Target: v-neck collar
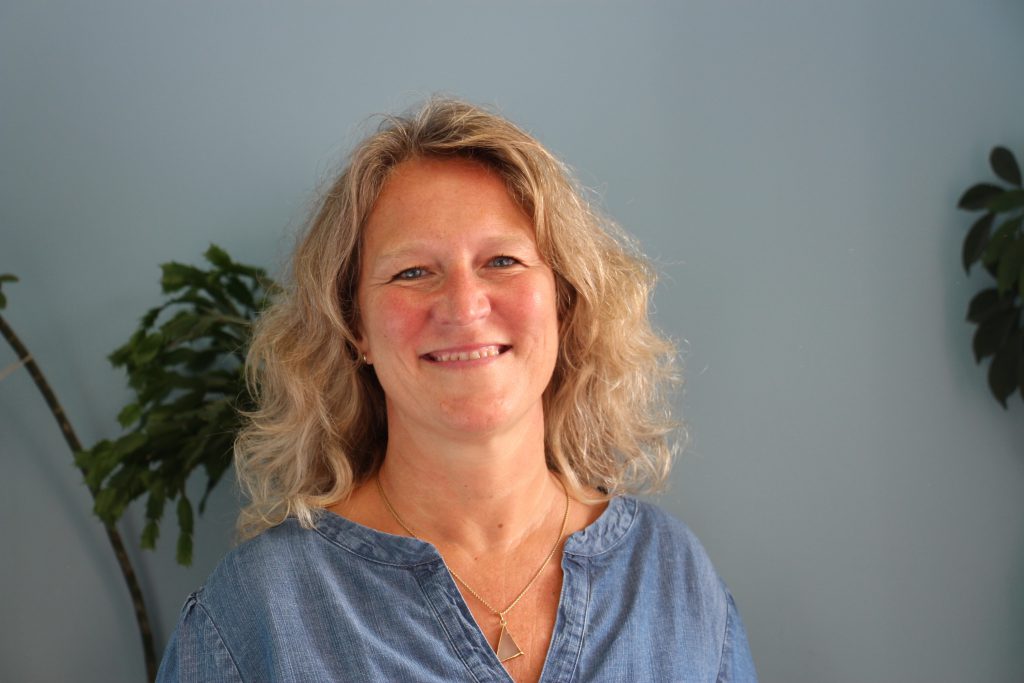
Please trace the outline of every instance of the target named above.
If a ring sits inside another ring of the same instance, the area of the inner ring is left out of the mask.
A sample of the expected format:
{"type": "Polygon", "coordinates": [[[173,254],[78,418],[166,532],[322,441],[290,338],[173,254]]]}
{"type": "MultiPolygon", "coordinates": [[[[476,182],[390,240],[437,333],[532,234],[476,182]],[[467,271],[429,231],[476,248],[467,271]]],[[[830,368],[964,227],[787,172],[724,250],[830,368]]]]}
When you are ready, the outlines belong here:
{"type": "MultiPolygon", "coordinates": [[[[437,550],[432,544],[412,537],[392,535],[359,524],[325,510],[317,520],[316,530],[325,539],[366,560],[410,570],[446,635],[452,649],[462,661],[476,682],[507,682],[512,680],[484,636],[437,550]]],[[[593,523],[569,536],[565,543],[562,559],[563,580],[556,619],[540,682],[571,680],[581,651],[591,596],[588,574],[590,559],[611,550],[624,539],[636,517],[638,502],[630,497],[615,497],[593,523]]]]}

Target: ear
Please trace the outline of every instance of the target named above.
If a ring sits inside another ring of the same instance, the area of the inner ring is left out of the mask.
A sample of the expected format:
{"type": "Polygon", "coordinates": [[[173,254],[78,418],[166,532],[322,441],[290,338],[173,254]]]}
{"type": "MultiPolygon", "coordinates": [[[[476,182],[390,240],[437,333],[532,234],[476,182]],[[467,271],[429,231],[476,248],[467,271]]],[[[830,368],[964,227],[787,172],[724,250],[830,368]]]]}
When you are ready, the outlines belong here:
{"type": "Polygon", "coordinates": [[[372,361],[369,350],[368,345],[363,337],[360,335],[355,337],[355,347],[357,355],[357,360],[361,360],[365,365],[372,365],[372,361]]]}

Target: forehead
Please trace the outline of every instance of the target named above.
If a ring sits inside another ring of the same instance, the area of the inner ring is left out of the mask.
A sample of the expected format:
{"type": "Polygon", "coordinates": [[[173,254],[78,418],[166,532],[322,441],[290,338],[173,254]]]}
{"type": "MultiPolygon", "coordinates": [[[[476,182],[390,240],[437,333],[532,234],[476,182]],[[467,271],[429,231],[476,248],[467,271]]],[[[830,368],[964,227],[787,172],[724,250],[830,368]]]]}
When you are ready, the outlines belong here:
{"type": "Polygon", "coordinates": [[[483,164],[465,159],[420,158],[402,162],[392,171],[367,219],[362,236],[365,250],[371,253],[399,242],[442,239],[455,240],[481,236],[510,237],[517,234],[534,240],[532,220],[512,198],[502,177],[483,164]]]}

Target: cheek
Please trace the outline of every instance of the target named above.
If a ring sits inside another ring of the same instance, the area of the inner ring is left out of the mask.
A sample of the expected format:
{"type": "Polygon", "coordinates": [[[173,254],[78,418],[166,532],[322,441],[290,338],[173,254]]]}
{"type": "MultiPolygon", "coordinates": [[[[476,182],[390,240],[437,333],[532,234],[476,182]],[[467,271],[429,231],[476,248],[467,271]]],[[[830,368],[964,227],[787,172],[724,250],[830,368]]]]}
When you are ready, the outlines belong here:
{"type": "Polygon", "coordinates": [[[509,288],[509,307],[516,319],[533,327],[536,333],[557,338],[558,324],[558,315],[556,301],[556,293],[553,278],[547,277],[540,277],[530,283],[523,283],[522,287],[509,288]]]}
{"type": "Polygon", "coordinates": [[[395,292],[382,295],[367,303],[372,307],[372,322],[366,326],[370,343],[396,343],[413,337],[422,329],[428,317],[426,311],[400,292],[395,292]]]}

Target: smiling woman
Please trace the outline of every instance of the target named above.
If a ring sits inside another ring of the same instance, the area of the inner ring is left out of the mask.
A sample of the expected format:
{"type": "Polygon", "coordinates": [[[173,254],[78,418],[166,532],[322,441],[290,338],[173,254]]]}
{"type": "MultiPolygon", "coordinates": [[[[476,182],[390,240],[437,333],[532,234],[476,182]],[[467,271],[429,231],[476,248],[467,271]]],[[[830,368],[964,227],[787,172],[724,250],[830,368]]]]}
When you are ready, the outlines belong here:
{"type": "MultiPolygon", "coordinates": [[[[415,433],[419,445],[428,433],[444,439],[448,431],[488,431],[490,439],[500,439],[524,429],[535,435],[544,434],[542,396],[554,369],[559,345],[554,275],[537,250],[530,218],[513,202],[500,177],[476,161],[429,159],[408,160],[394,170],[369,217],[364,232],[358,300],[361,322],[357,346],[367,363],[372,363],[386,398],[390,446],[400,453],[409,450],[395,442],[397,436],[415,433]]],[[[501,455],[514,464],[515,454],[502,449],[501,455]]]]}
{"type": "Polygon", "coordinates": [[[235,446],[239,479],[250,500],[238,522],[245,542],[228,555],[201,590],[189,597],[161,669],[161,680],[430,681],[755,681],[740,616],[698,542],[681,523],[628,495],[656,488],[668,473],[672,424],[666,393],[674,382],[674,349],[652,329],[646,314],[654,277],[629,240],[585,203],[562,165],[529,135],[499,116],[463,102],[433,99],[410,117],[390,118],[353,152],[349,164],[326,194],[296,250],[290,287],[259,323],[248,365],[260,402],[235,446]]]}

